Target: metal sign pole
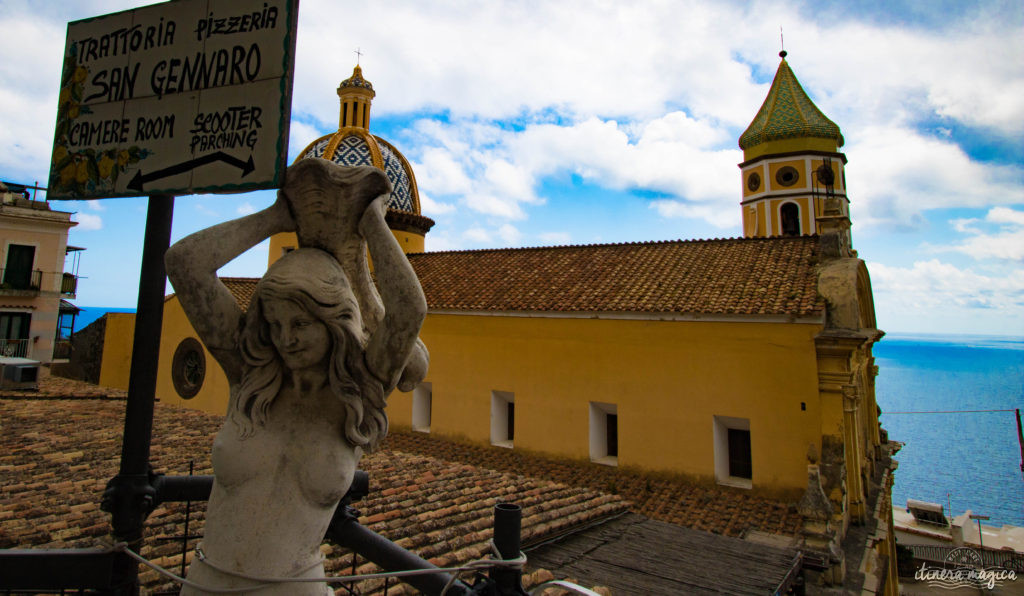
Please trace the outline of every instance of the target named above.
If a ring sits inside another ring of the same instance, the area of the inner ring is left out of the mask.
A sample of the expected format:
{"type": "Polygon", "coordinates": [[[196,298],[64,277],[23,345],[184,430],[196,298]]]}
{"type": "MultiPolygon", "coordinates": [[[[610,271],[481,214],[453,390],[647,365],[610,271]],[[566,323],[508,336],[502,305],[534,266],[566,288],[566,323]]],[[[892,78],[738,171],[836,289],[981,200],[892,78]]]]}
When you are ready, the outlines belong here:
{"type": "MultiPolygon", "coordinates": [[[[144,241],[126,411],[119,474],[109,481],[103,499],[103,509],[111,513],[114,538],[134,549],[140,546],[144,522],[152,507],[155,491],[150,481],[149,460],[166,276],[163,258],[170,242],[174,197],[169,195],[151,195],[149,200],[144,241]]],[[[133,592],[137,591],[138,565],[126,557],[116,572],[115,582],[133,592]]]]}

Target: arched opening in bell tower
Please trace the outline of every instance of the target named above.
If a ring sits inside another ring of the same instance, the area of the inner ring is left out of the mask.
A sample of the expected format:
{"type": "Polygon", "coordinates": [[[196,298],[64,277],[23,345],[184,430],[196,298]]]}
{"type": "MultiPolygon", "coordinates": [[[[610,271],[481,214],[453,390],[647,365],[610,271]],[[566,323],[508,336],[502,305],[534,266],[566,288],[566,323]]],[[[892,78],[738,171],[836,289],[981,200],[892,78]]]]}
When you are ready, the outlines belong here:
{"type": "Polygon", "coordinates": [[[801,236],[799,208],[797,204],[790,202],[781,206],[780,211],[781,233],[784,236],[801,236]]]}

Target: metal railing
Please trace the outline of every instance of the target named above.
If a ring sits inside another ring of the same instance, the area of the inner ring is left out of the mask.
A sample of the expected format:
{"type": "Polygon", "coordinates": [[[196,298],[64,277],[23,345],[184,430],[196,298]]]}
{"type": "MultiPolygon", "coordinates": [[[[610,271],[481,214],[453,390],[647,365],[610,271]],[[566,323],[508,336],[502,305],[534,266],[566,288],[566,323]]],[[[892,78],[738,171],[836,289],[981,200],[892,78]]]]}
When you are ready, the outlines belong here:
{"type": "MultiPolygon", "coordinates": [[[[488,571],[487,577],[477,574],[472,586],[451,575],[452,569],[441,569],[359,524],[357,520],[358,514],[349,504],[362,498],[369,490],[369,479],[365,472],[357,471],[349,491],[338,506],[324,539],[347,549],[387,571],[400,572],[403,577],[394,579],[406,583],[427,595],[474,596],[527,596],[521,585],[522,557],[520,550],[521,508],[515,504],[501,503],[494,506],[493,547],[497,558],[485,561],[486,565],[464,569],[474,571],[488,571]]],[[[0,593],[78,590],[96,590],[104,594],[129,595],[138,593],[137,576],[124,572],[139,563],[126,556],[126,549],[115,546],[104,550],[89,549],[39,550],[0,550],[0,593]]],[[[171,501],[202,501],[208,499],[213,483],[213,476],[168,476],[156,474],[145,479],[145,487],[152,507],[171,501]]],[[[116,476],[108,485],[101,508],[108,511],[118,506],[116,485],[122,481],[116,476]]],[[[190,537],[187,533],[180,537],[186,549],[190,537]]],[[[328,578],[332,586],[344,578],[328,578]]],[[[391,582],[384,579],[385,594],[391,582]]],[[[361,593],[347,588],[350,594],[361,593]]]]}
{"type": "Polygon", "coordinates": [[[0,268],[0,289],[17,290],[33,290],[38,291],[41,289],[42,277],[42,270],[31,270],[26,278],[24,270],[12,270],[9,268],[0,268]]]}
{"type": "Polygon", "coordinates": [[[949,560],[950,553],[961,548],[968,548],[977,554],[983,567],[999,567],[1024,572],[1024,554],[1010,550],[1000,550],[975,547],[962,547],[939,545],[908,544],[904,546],[912,550],[915,560],[925,562],[954,565],[955,563],[949,560]]]}
{"type": "Polygon", "coordinates": [[[0,356],[9,357],[28,357],[29,349],[29,339],[0,339],[0,356]]]}
{"type": "Polygon", "coordinates": [[[66,295],[75,295],[77,290],[77,283],[78,277],[70,273],[64,273],[62,275],[60,293],[66,295]]]}

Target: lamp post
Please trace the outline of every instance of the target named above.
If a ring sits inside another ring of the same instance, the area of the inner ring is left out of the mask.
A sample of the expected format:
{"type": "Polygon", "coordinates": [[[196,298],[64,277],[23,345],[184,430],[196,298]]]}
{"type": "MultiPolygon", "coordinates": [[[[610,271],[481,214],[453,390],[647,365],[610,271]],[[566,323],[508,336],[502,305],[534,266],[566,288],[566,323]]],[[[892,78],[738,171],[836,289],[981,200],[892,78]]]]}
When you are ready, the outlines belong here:
{"type": "Polygon", "coordinates": [[[983,544],[981,522],[983,520],[989,520],[990,516],[971,514],[970,513],[969,518],[977,521],[979,533],[979,546],[983,548],[983,544]]]}

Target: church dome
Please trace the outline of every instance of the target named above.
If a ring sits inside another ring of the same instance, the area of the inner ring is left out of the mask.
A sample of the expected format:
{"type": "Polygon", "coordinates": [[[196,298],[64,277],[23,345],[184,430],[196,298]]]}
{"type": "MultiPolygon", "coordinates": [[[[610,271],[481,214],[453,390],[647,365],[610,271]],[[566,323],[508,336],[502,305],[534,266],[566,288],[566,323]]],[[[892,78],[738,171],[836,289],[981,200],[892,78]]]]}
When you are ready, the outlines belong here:
{"type": "Polygon", "coordinates": [[[341,112],[338,131],[315,140],[299,153],[298,159],[313,157],[323,158],[346,166],[370,165],[383,170],[394,188],[388,203],[389,220],[400,220],[413,228],[422,228],[423,233],[433,225],[433,221],[422,216],[417,186],[411,165],[398,149],[384,139],[369,132],[370,104],[375,92],[371,83],[363,78],[361,68],[357,64],[351,77],[342,81],[337,90],[341,103],[341,112]]]}
{"type": "Polygon", "coordinates": [[[739,146],[745,151],[756,146],[773,141],[780,141],[792,139],[818,139],[834,142],[836,149],[845,143],[839,127],[822,113],[813,103],[796,78],[785,59],[786,52],[780,52],[781,61],[768,94],[758,113],[739,139],[739,146]]]}
{"type": "Polygon", "coordinates": [[[420,208],[417,189],[411,166],[401,153],[392,145],[383,139],[362,131],[355,130],[345,132],[341,131],[322,137],[311,144],[300,154],[300,158],[317,157],[327,159],[336,163],[349,166],[370,165],[377,167],[384,171],[393,188],[388,204],[388,209],[420,215],[420,208]]]}

